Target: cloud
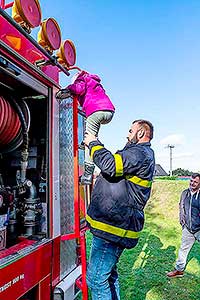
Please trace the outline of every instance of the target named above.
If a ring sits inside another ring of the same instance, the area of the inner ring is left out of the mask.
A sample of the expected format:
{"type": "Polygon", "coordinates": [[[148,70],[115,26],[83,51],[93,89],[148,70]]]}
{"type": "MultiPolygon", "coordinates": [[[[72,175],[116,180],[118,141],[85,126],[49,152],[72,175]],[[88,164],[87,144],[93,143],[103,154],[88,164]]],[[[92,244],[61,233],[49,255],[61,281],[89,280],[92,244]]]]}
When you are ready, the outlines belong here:
{"type": "Polygon", "coordinates": [[[182,158],[193,157],[193,153],[191,152],[184,152],[186,153],[182,153],[174,154],[174,158],[182,158]]]}
{"type": "MultiPolygon", "coordinates": [[[[173,155],[172,168],[174,170],[178,168],[187,169],[194,172],[200,171],[200,162],[199,155],[198,155],[194,153],[190,152],[174,153],[173,151],[173,155]]],[[[163,152],[156,153],[156,163],[160,164],[164,169],[167,173],[169,171],[170,165],[170,161],[169,150],[167,155],[167,153],[161,153],[163,152]]]]}
{"type": "MultiPolygon", "coordinates": [[[[173,153],[173,158],[184,158],[193,157],[194,154],[191,152],[183,152],[181,153],[173,153]]],[[[167,158],[169,157],[169,153],[168,152],[162,153],[164,152],[158,152],[157,151],[156,156],[158,159],[163,158],[167,158]]]]}
{"type": "Polygon", "coordinates": [[[167,146],[168,144],[175,145],[181,145],[185,144],[185,136],[182,134],[172,134],[174,135],[170,135],[162,139],[160,142],[161,145],[165,145],[167,146]]]}

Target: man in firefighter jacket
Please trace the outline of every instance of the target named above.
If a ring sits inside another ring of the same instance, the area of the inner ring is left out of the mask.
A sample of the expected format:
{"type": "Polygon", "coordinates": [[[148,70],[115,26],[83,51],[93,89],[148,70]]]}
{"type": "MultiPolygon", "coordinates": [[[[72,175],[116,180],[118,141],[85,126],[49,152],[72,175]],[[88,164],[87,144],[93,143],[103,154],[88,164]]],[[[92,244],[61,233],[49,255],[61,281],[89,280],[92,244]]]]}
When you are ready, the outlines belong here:
{"type": "Polygon", "coordinates": [[[136,246],[139,236],[144,224],[144,215],[143,210],[146,203],[150,196],[153,175],[155,166],[154,153],[150,146],[150,141],[153,137],[153,126],[149,121],[143,120],[137,120],[132,123],[128,136],[128,142],[123,150],[119,151],[114,155],[108,150],[104,146],[96,137],[90,134],[86,134],[85,139],[85,144],[90,148],[90,154],[93,159],[95,164],[100,168],[101,172],[97,178],[93,189],[91,201],[87,213],[86,219],[93,236],[90,258],[87,273],[87,283],[91,290],[92,300],[120,300],[119,291],[118,277],[116,265],[120,256],[125,248],[132,248],[136,246]]]}
{"type": "Polygon", "coordinates": [[[178,258],[176,262],[175,269],[167,274],[168,277],[181,277],[184,275],[184,271],[186,266],[187,257],[192,247],[196,240],[200,242],[200,173],[194,173],[191,177],[190,183],[190,187],[182,192],[180,201],[179,206],[180,212],[179,217],[182,228],[182,241],[181,246],[179,250],[178,258]]]}

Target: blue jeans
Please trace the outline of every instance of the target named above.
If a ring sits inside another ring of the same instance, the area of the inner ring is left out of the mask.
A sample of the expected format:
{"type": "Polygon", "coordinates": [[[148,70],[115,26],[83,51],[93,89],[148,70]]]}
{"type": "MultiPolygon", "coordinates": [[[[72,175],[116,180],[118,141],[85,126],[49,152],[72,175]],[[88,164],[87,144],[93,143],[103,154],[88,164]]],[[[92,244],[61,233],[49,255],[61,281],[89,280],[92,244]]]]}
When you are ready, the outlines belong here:
{"type": "Polygon", "coordinates": [[[115,244],[98,237],[93,236],[92,244],[89,263],[87,271],[87,282],[88,286],[91,290],[92,300],[120,300],[119,289],[119,285],[117,269],[116,265],[122,252],[123,252],[123,248],[120,247],[115,244]]]}

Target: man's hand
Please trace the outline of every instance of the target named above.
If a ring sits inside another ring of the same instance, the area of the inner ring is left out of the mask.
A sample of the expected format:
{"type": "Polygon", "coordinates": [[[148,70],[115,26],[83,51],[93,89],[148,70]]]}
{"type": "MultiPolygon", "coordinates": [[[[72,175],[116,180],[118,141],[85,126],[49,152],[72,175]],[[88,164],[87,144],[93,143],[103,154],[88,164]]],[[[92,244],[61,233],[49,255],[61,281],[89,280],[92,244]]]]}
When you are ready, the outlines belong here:
{"type": "Polygon", "coordinates": [[[86,146],[89,146],[89,143],[93,141],[96,141],[97,139],[97,137],[90,133],[85,132],[87,133],[85,133],[84,142],[86,146]]]}

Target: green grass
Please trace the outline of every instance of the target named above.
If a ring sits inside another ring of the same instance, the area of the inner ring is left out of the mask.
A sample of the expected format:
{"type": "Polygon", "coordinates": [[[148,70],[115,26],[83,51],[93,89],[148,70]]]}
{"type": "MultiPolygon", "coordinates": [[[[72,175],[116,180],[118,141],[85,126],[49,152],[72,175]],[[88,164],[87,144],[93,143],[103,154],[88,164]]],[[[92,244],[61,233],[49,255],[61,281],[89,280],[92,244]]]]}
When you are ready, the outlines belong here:
{"type": "Polygon", "coordinates": [[[145,211],[146,219],[145,226],[138,244],[134,249],[124,251],[121,257],[118,265],[118,269],[120,277],[121,300],[174,300],[178,299],[185,300],[198,300],[200,297],[200,287],[199,283],[200,273],[200,245],[196,242],[189,256],[184,278],[179,278],[167,279],[166,273],[174,268],[174,264],[176,259],[181,240],[181,228],[178,221],[178,204],[181,191],[189,186],[187,181],[156,181],[153,185],[152,194],[145,211]]]}

